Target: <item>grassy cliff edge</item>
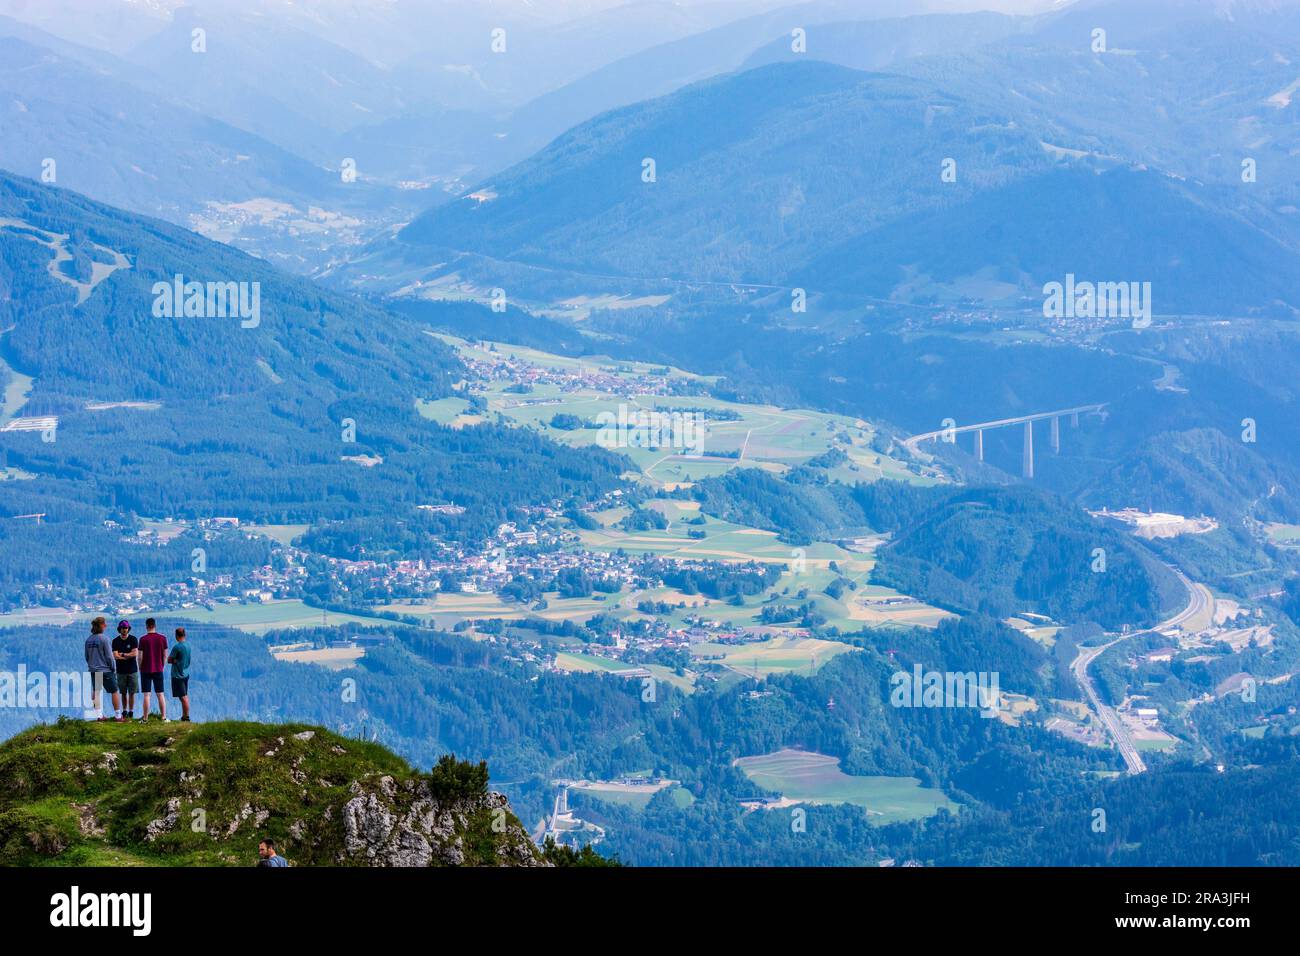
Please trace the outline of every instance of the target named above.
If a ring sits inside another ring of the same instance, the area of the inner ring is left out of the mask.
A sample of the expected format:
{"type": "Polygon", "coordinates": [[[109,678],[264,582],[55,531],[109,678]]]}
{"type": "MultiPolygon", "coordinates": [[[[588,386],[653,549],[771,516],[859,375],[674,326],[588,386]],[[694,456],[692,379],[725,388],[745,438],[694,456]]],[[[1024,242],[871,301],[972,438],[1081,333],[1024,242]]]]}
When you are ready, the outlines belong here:
{"type": "Polygon", "coordinates": [[[378,744],[355,741],[309,725],[235,722],[120,724],[64,720],[25,731],[0,745],[0,865],[161,866],[253,866],[259,840],[269,835],[293,865],[330,866],[548,865],[500,794],[487,790],[487,767],[444,757],[431,773],[421,773],[378,744]]]}

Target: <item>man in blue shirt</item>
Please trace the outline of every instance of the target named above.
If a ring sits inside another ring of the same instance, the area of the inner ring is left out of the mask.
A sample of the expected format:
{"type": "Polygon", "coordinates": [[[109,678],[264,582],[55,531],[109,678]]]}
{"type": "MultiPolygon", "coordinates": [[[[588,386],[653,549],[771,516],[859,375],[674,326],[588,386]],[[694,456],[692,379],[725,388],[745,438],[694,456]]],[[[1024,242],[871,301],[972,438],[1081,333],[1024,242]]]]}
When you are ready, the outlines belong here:
{"type": "Polygon", "coordinates": [[[258,851],[260,858],[257,867],[288,867],[288,861],[276,852],[274,840],[265,837],[259,844],[258,851]]]}

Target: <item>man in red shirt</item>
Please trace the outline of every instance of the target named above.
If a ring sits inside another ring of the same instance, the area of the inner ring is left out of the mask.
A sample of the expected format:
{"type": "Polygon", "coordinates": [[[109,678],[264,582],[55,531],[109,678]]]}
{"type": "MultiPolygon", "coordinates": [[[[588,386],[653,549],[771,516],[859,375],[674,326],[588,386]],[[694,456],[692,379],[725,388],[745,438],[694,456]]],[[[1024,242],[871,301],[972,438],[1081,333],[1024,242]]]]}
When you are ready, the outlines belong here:
{"type": "Polygon", "coordinates": [[[151,689],[157,692],[160,718],[167,722],[163,678],[168,646],[166,637],[156,631],[156,620],[150,617],[146,622],[147,633],[139,639],[139,659],[141,687],[143,698],[143,720],[149,718],[151,689]]]}

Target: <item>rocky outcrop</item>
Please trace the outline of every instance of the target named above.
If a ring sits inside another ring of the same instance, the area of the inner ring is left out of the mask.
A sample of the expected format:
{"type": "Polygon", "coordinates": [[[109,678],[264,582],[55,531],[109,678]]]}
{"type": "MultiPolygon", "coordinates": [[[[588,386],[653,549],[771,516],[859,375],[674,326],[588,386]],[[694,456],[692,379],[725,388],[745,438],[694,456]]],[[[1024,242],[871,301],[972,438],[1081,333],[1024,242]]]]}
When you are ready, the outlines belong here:
{"type": "Polygon", "coordinates": [[[459,866],[468,862],[466,841],[485,830],[494,835],[496,864],[513,866],[547,866],[518,821],[510,814],[507,800],[502,794],[490,792],[476,798],[448,801],[436,799],[427,779],[397,781],[386,775],[369,787],[357,782],[351,786],[352,795],[342,809],[341,820],[344,831],[344,848],[339,862],[391,867],[459,866]]]}
{"type": "Polygon", "coordinates": [[[146,842],[152,843],[161,836],[174,830],[178,822],[181,803],[180,798],[172,798],[167,801],[165,816],[151,820],[147,825],[145,838],[146,842]]]}
{"type": "Polygon", "coordinates": [[[262,839],[272,839],[291,866],[538,866],[546,862],[501,795],[488,791],[488,766],[445,756],[427,773],[372,744],[344,738],[324,728],[234,721],[172,725],[60,722],[26,730],[0,747],[0,865],[40,865],[72,852],[80,859],[113,859],[127,865],[208,866],[253,866],[262,839]],[[60,804],[72,812],[51,814],[48,807],[60,804]]]}

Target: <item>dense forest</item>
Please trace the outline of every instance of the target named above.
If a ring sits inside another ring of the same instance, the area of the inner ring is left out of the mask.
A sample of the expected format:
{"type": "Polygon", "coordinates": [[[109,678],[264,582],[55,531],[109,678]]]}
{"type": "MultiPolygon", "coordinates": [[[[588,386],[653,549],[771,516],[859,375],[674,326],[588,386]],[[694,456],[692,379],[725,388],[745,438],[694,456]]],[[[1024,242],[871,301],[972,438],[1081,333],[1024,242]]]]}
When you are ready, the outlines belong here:
{"type": "Polygon", "coordinates": [[[40,477],[38,482],[0,481],[0,537],[15,543],[0,561],[0,582],[87,580],[110,573],[150,573],[164,557],[114,548],[95,528],[126,515],[191,518],[233,516],[248,520],[315,524],[311,543],[330,554],[417,554],[431,532],[450,540],[477,541],[522,507],[593,498],[616,486],[627,463],[606,451],[558,445],[531,433],[492,426],[453,430],[419,418],[415,401],[448,396],[463,370],[456,356],[418,322],[279,272],[261,261],[187,232],[4,174],[0,176],[0,218],[29,224],[0,230],[0,357],[6,367],[34,379],[22,416],[58,416],[57,429],[0,434],[0,466],[40,477]],[[197,281],[256,285],[261,313],[249,328],[238,317],[157,316],[155,282],[169,288],[176,274],[197,281]],[[73,284],[50,281],[46,268],[57,253],[46,242],[71,244],[79,255],[99,254],[98,245],[123,254],[129,265],[110,273],[84,299],[73,284]],[[461,516],[424,517],[417,504],[456,503],[466,510],[461,516]],[[22,528],[13,516],[44,513],[43,524],[22,528]],[[102,550],[103,557],[68,555],[69,550],[102,550]]]}
{"type": "Polygon", "coordinates": [[[1129,537],[1050,494],[1027,488],[937,486],[928,488],[882,480],[853,487],[799,481],[798,471],[786,480],[756,469],[738,469],[698,483],[691,492],[703,509],[723,518],[772,530],[794,544],[848,536],[866,529],[892,533],[892,542],[879,550],[872,580],[952,610],[1006,617],[1026,610],[1071,623],[1092,621],[1112,629],[1153,624],[1186,598],[1171,572],[1129,537]]]}

